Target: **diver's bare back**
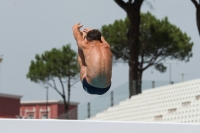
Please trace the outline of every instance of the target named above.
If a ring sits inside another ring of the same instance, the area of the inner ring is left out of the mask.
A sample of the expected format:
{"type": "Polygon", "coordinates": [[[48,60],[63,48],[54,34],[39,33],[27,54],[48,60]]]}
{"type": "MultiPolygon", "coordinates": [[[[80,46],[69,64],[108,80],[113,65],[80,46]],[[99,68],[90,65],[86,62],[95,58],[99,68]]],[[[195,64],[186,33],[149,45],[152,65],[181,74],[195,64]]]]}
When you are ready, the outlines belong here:
{"type": "Polygon", "coordinates": [[[98,41],[93,41],[91,42],[86,42],[84,43],[88,43],[86,48],[83,49],[83,51],[85,59],[86,67],[87,67],[86,74],[87,81],[93,86],[95,87],[102,88],[108,87],[111,83],[112,71],[112,54],[108,45],[109,44],[101,43],[98,41]]]}

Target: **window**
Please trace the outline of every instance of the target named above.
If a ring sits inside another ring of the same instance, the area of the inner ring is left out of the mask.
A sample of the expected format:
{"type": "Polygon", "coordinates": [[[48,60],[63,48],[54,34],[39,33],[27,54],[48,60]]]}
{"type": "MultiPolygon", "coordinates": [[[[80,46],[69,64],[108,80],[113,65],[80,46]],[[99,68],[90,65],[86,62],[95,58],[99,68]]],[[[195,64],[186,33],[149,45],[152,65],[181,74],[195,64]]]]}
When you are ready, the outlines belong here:
{"type": "Polygon", "coordinates": [[[28,114],[27,120],[28,119],[34,119],[34,114],[28,114]]]}
{"type": "Polygon", "coordinates": [[[47,114],[42,114],[42,119],[47,119],[47,114]]]}

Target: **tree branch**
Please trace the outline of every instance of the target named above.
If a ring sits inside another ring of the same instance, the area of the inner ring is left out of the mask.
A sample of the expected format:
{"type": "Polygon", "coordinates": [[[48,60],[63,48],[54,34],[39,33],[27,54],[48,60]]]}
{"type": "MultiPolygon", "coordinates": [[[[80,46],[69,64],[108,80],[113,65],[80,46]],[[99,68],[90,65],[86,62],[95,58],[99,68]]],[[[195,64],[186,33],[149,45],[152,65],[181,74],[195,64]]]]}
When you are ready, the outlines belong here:
{"type": "Polygon", "coordinates": [[[132,3],[132,0],[129,0],[128,3],[132,3]]]}
{"type": "Polygon", "coordinates": [[[140,0],[140,6],[144,1],[145,0],[140,0]]]}
{"type": "Polygon", "coordinates": [[[72,83],[70,87],[71,87],[79,81],[81,80],[79,79],[78,79],[72,83]]]}
{"type": "Polygon", "coordinates": [[[146,1],[145,0],[146,4],[151,8],[149,9],[154,9],[153,5],[150,3],[152,2],[146,1]]]}
{"type": "Polygon", "coordinates": [[[191,0],[195,6],[197,8],[198,8],[198,4],[196,0],[191,0]]]}
{"type": "MultiPolygon", "coordinates": [[[[152,57],[149,61],[146,61],[146,63],[150,64],[154,64],[152,63],[155,62],[157,58],[158,58],[160,54],[156,54],[158,55],[152,57]]],[[[146,69],[146,68],[145,67],[145,69],[146,69]]],[[[143,70],[144,70],[144,69],[143,68],[143,70]]]]}
{"type": "Polygon", "coordinates": [[[147,69],[149,67],[153,65],[155,65],[159,63],[161,61],[167,57],[164,57],[162,58],[155,63],[156,62],[152,63],[154,62],[149,63],[146,67],[143,68],[143,71],[147,69]]]}
{"type": "Polygon", "coordinates": [[[136,1],[138,5],[140,8],[144,0],[135,0],[135,3],[136,1]]]}
{"type": "Polygon", "coordinates": [[[57,89],[54,79],[52,77],[52,80],[54,84],[54,86],[48,82],[45,83],[54,89],[62,96],[63,96],[61,92],[57,89]]]}
{"type": "MultiPolygon", "coordinates": [[[[114,0],[119,6],[127,12],[127,8],[126,3],[122,0],[114,0]]],[[[129,1],[130,1],[131,0],[129,0],[129,1]]]]}
{"type": "MultiPolygon", "coordinates": [[[[73,83],[69,86],[71,87],[75,84],[81,80],[78,78],[70,78],[74,80],[72,81],[73,83]]],[[[62,82],[66,83],[69,82],[67,81],[69,80],[65,81],[62,82]]]]}
{"type": "Polygon", "coordinates": [[[147,66],[142,69],[143,71],[154,64],[157,59],[162,53],[164,49],[164,48],[163,46],[162,50],[149,61],[150,62],[147,66]]]}
{"type": "Polygon", "coordinates": [[[61,84],[63,93],[63,96],[65,96],[65,89],[62,81],[59,75],[58,78],[61,84]]]}
{"type": "Polygon", "coordinates": [[[154,65],[158,64],[159,63],[167,57],[164,57],[162,58],[153,64],[154,65]]]}
{"type": "Polygon", "coordinates": [[[151,63],[150,63],[145,67],[141,70],[143,71],[147,69],[147,68],[153,65],[152,61],[151,63]]]}

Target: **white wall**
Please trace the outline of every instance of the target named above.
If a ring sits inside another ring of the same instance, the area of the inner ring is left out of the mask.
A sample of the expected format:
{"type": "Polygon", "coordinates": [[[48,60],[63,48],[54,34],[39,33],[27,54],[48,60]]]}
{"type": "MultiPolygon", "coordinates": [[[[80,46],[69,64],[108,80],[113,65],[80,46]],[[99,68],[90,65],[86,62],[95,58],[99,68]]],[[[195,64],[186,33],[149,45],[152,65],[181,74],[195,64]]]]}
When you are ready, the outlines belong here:
{"type": "Polygon", "coordinates": [[[70,121],[64,120],[20,120],[4,119],[0,119],[0,132],[3,133],[199,133],[200,129],[200,124],[188,124],[158,123],[144,123],[124,122],[114,122],[92,121],[74,121],[68,120],[70,121]]]}

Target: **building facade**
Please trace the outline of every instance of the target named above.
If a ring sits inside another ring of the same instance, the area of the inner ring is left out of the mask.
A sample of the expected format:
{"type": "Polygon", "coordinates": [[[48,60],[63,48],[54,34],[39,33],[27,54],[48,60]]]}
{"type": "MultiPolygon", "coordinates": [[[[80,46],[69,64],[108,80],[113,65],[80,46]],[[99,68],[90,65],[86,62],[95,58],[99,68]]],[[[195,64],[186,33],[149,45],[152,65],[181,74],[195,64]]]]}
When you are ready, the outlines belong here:
{"type": "Polygon", "coordinates": [[[18,118],[19,114],[20,102],[20,100],[22,96],[8,94],[0,93],[0,118],[18,118]]]}
{"type": "MultiPolygon", "coordinates": [[[[20,113],[20,117],[26,119],[63,119],[65,118],[64,111],[64,103],[63,101],[51,100],[47,101],[49,102],[43,101],[23,101],[21,102],[20,113]]],[[[68,119],[77,119],[77,107],[78,103],[72,102],[70,102],[69,108],[68,119]]]]}

